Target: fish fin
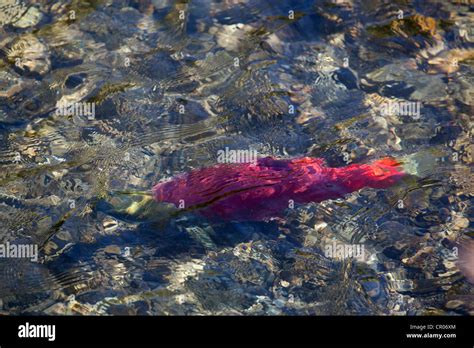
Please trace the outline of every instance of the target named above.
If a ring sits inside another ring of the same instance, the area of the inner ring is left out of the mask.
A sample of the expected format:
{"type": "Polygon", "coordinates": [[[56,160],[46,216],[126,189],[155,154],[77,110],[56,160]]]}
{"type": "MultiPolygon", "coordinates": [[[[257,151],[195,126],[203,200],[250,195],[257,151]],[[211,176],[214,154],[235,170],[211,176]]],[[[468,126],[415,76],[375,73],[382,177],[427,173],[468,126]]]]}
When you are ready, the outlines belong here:
{"type": "Polygon", "coordinates": [[[295,163],[316,164],[321,165],[319,166],[324,166],[326,165],[326,161],[325,160],[321,158],[308,157],[304,157],[302,158],[294,159],[290,162],[295,163]]]}

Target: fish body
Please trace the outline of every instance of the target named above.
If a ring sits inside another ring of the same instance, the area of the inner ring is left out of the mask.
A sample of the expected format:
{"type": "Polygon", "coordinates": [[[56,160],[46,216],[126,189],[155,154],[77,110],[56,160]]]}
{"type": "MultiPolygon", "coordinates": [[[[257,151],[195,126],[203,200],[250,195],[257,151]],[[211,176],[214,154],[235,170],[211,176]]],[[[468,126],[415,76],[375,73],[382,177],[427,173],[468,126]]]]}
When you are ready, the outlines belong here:
{"type": "Polygon", "coordinates": [[[164,182],[158,183],[152,190],[155,201],[173,204],[177,207],[197,212],[210,220],[237,221],[250,221],[267,220],[273,217],[280,217],[291,203],[302,204],[339,198],[365,187],[378,188],[387,188],[396,183],[405,175],[401,166],[396,160],[387,158],[376,161],[371,164],[355,164],[338,168],[328,167],[322,159],[306,157],[293,159],[276,159],[271,157],[259,158],[255,163],[221,164],[184,173],[164,182]]]}

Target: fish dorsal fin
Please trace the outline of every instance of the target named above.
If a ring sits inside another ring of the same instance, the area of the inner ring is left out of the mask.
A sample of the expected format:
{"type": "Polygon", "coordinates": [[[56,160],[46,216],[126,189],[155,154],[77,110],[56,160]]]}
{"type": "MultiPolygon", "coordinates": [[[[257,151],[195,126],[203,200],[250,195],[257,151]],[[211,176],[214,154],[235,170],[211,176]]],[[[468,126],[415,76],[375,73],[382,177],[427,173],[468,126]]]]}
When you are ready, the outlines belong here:
{"type": "Polygon", "coordinates": [[[316,164],[320,166],[325,166],[326,164],[325,160],[320,158],[307,157],[303,157],[301,158],[293,159],[291,162],[295,164],[316,164]]]}

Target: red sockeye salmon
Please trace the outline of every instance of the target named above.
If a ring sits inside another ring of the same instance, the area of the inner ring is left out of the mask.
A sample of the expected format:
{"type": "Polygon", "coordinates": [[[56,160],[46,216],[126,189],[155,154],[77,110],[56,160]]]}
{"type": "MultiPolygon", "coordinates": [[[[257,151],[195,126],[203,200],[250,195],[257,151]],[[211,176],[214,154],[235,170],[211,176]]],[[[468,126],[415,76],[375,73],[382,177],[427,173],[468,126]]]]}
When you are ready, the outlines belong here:
{"type": "Polygon", "coordinates": [[[369,164],[354,164],[337,168],[326,166],[322,159],[306,157],[293,159],[276,159],[271,157],[259,158],[255,163],[221,164],[184,173],[164,182],[158,183],[152,190],[154,198],[157,202],[173,203],[177,207],[193,210],[211,220],[225,220],[250,221],[267,220],[273,217],[281,217],[285,209],[289,207],[289,203],[302,204],[339,198],[365,187],[380,189],[388,188],[398,182],[405,174],[399,162],[391,158],[385,158],[369,164]]]}

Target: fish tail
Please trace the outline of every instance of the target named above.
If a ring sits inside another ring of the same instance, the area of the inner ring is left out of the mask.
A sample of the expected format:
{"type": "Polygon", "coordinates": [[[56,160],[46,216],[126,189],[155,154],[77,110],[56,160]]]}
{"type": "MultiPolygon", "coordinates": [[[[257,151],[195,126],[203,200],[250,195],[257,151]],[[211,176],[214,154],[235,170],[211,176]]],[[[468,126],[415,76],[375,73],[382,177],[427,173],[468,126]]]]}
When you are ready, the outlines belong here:
{"type": "Polygon", "coordinates": [[[445,155],[444,151],[434,148],[425,149],[415,153],[399,157],[400,158],[387,157],[374,161],[371,165],[375,168],[384,168],[386,169],[391,167],[406,174],[422,177],[426,176],[436,171],[439,164],[439,159],[445,155]]]}
{"type": "Polygon", "coordinates": [[[439,159],[445,155],[444,151],[434,148],[429,148],[431,149],[426,149],[419,152],[404,156],[399,159],[404,173],[415,176],[422,177],[428,176],[438,170],[437,168],[439,165],[439,159]]]}

